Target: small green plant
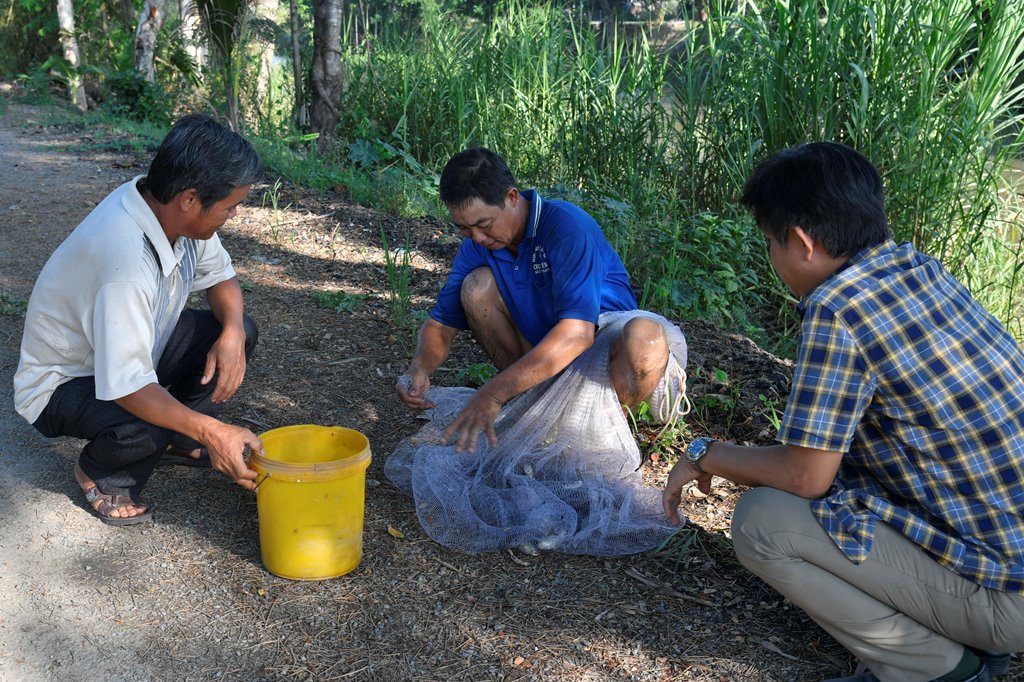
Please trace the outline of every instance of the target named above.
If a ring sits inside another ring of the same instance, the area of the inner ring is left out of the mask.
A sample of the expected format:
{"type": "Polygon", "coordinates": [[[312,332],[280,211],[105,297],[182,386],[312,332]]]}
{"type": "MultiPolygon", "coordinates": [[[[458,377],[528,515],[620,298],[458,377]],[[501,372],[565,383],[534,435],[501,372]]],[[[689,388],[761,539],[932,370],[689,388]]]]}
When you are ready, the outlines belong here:
{"type": "Polygon", "coordinates": [[[416,334],[411,313],[411,296],[409,287],[410,269],[410,251],[408,247],[408,235],[403,247],[392,252],[385,233],[382,227],[381,234],[384,250],[386,270],[389,284],[388,298],[392,320],[396,327],[416,334]]]}
{"type": "Polygon", "coordinates": [[[252,292],[254,288],[253,282],[247,280],[243,280],[239,279],[239,286],[243,292],[252,292]]]}
{"type": "Polygon", "coordinates": [[[686,524],[670,536],[654,550],[653,554],[672,564],[671,572],[676,574],[683,559],[698,542],[698,530],[696,526],[686,524]]]}
{"type": "Polygon", "coordinates": [[[498,371],[496,367],[488,363],[474,363],[465,368],[458,370],[456,374],[457,380],[464,383],[468,383],[473,386],[481,386],[498,374],[498,371]]]}
{"type": "MultiPolygon", "coordinates": [[[[281,209],[279,208],[280,192],[282,184],[280,178],[278,178],[271,189],[264,191],[263,196],[263,207],[269,201],[272,207],[273,215],[273,222],[271,226],[272,233],[275,243],[280,243],[281,209]]],[[[285,210],[291,205],[289,203],[285,210]]]]}
{"type": "Polygon", "coordinates": [[[732,548],[732,543],[725,537],[716,533],[711,533],[693,524],[688,523],[683,526],[652,551],[652,554],[663,562],[673,575],[677,575],[681,566],[695,560],[703,563],[712,562],[722,565],[725,569],[734,570],[741,568],[732,548]],[[687,559],[691,551],[699,552],[699,556],[687,559]]]}
{"type": "Polygon", "coordinates": [[[781,416],[778,411],[779,401],[777,398],[769,398],[763,394],[759,394],[758,399],[764,409],[763,413],[775,431],[778,432],[781,424],[781,416]]]}
{"type": "Polygon", "coordinates": [[[28,304],[27,300],[15,296],[6,292],[0,292],[0,314],[15,317],[24,317],[28,304]]]}
{"type": "Polygon", "coordinates": [[[730,430],[733,424],[733,415],[740,398],[741,392],[740,386],[730,380],[728,373],[716,367],[709,376],[704,376],[702,371],[698,370],[693,374],[697,378],[704,378],[707,383],[707,391],[692,401],[695,416],[699,422],[703,424],[710,421],[713,416],[720,415],[725,416],[725,429],[730,430]]]}
{"type": "Polygon", "coordinates": [[[650,459],[657,461],[671,454],[672,447],[683,438],[687,430],[681,420],[674,419],[665,424],[657,424],[651,412],[650,405],[645,401],[641,401],[634,410],[626,406],[622,406],[631,424],[631,429],[645,459],[650,459]]]}
{"type": "Polygon", "coordinates": [[[312,295],[321,308],[332,309],[337,312],[347,312],[354,309],[365,300],[366,296],[358,294],[353,294],[342,291],[317,291],[312,295]]]}

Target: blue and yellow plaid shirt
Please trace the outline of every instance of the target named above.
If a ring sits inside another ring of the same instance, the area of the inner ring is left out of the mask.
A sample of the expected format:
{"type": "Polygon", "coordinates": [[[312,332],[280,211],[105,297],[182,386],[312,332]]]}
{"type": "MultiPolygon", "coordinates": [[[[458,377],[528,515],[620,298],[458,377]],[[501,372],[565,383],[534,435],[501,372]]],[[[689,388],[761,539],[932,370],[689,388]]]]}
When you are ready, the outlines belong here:
{"type": "Polygon", "coordinates": [[[984,587],[1010,592],[1024,592],[1024,353],[1007,331],[934,259],[917,252],[911,245],[888,242],[861,251],[801,301],[802,329],[792,389],[777,439],[782,443],[845,453],[833,485],[825,497],[811,501],[812,510],[839,548],[854,562],[862,562],[871,552],[876,521],[885,522],[923,548],[941,564],[984,587]]]}

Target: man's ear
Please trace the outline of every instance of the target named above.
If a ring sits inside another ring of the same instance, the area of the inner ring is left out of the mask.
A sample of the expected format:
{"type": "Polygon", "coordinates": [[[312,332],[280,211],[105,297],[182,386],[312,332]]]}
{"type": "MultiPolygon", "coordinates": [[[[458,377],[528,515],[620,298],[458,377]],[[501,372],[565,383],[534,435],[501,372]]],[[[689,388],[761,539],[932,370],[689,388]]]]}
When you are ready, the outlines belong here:
{"type": "Polygon", "coordinates": [[[814,257],[816,249],[821,251],[822,245],[799,226],[795,226],[791,228],[791,238],[798,240],[802,260],[809,261],[814,257]]]}
{"type": "Polygon", "coordinates": [[[514,208],[518,205],[520,194],[518,189],[512,186],[506,193],[505,198],[505,202],[508,207],[514,208]]]}
{"type": "Polygon", "coordinates": [[[175,198],[175,200],[182,211],[186,212],[196,207],[201,208],[201,203],[199,199],[197,190],[192,188],[181,191],[175,198]]]}

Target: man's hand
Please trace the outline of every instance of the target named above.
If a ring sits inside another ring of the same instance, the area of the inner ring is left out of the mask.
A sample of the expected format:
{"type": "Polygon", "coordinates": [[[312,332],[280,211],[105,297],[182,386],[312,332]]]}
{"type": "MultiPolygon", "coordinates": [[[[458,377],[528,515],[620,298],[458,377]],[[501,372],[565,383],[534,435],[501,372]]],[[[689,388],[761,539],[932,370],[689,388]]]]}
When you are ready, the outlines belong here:
{"type": "Polygon", "coordinates": [[[457,435],[456,451],[460,453],[475,450],[478,434],[485,432],[492,447],[497,446],[497,439],[494,429],[494,423],[502,407],[501,403],[481,387],[465,406],[458,416],[442,435],[446,443],[457,435]]]}
{"type": "Polygon", "coordinates": [[[215,403],[220,403],[229,399],[237,390],[244,379],[246,368],[245,343],[245,333],[230,330],[226,328],[208,352],[201,382],[205,386],[217,375],[217,385],[210,399],[215,403]]]}
{"type": "Polygon", "coordinates": [[[233,479],[236,484],[248,490],[255,490],[256,484],[257,472],[250,468],[244,458],[245,447],[264,455],[262,443],[258,437],[247,429],[215,421],[216,426],[207,433],[203,443],[209,451],[212,467],[233,479]]]}
{"type": "Polygon", "coordinates": [[[706,494],[710,493],[712,475],[700,472],[687,460],[680,458],[671,470],[662,496],[663,508],[669,521],[678,527],[682,523],[678,510],[681,499],[683,485],[696,479],[699,490],[706,494]]]}
{"type": "Polygon", "coordinates": [[[406,405],[415,410],[424,410],[434,407],[434,403],[425,398],[430,387],[429,374],[419,369],[412,368],[406,373],[399,377],[396,383],[396,390],[399,396],[406,405]]]}

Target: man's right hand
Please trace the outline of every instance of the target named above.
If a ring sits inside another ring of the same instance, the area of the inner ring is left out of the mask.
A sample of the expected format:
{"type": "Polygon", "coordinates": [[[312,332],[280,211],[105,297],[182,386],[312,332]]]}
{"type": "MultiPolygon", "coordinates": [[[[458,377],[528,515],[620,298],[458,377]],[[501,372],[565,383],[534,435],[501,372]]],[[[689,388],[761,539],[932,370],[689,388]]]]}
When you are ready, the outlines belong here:
{"type": "Polygon", "coordinates": [[[203,443],[209,451],[212,467],[233,479],[235,483],[247,490],[256,490],[257,472],[250,468],[244,458],[245,447],[264,455],[263,445],[259,438],[249,430],[244,428],[218,422],[209,432],[203,443]]]}
{"type": "Polygon", "coordinates": [[[430,385],[429,375],[421,370],[411,368],[408,372],[399,377],[396,383],[396,390],[399,396],[406,405],[415,410],[423,410],[435,407],[433,403],[426,398],[430,385]]]}

